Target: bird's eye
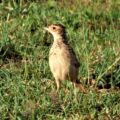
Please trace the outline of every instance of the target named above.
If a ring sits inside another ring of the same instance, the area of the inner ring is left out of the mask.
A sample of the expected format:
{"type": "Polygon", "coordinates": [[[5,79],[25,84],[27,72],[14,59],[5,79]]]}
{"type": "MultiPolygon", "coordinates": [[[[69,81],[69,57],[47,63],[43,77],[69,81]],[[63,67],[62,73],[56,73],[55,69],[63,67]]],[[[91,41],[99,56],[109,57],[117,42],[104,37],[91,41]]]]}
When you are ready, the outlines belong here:
{"type": "Polygon", "coordinates": [[[55,28],[57,27],[53,27],[53,30],[57,29],[55,28]]]}

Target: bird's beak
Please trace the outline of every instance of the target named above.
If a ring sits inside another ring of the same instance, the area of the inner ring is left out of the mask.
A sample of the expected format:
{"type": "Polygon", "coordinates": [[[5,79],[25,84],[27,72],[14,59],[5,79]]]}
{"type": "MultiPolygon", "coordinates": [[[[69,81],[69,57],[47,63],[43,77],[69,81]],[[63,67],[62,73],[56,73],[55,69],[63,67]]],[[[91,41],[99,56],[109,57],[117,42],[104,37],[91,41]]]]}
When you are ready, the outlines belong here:
{"type": "Polygon", "coordinates": [[[49,30],[47,27],[44,27],[44,30],[50,31],[49,30]]]}

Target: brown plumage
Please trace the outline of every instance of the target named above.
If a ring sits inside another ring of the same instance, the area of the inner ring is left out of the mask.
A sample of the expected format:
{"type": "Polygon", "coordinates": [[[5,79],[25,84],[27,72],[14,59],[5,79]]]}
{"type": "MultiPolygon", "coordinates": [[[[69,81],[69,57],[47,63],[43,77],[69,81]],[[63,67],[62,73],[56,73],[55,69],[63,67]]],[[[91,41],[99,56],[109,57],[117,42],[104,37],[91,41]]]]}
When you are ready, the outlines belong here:
{"type": "Polygon", "coordinates": [[[80,83],[78,81],[78,77],[79,67],[80,65],[73,50],[70,45],[69,45],[67,40],[66,35],[65,27],[63,25],[59,24],[53,24],[49,26],[45,28],[45,29],[53,35],[54,41],[49,53],[49,63],[51,71],[52,72],[56,82],[57,87],[57,91],[59,90],[60,86],[60,82],[63,80],[71,80],[69,81],[73,82],[74,86],[78,87],[78,85],[83,92],[84,90],[84,89],[80,83]]]}

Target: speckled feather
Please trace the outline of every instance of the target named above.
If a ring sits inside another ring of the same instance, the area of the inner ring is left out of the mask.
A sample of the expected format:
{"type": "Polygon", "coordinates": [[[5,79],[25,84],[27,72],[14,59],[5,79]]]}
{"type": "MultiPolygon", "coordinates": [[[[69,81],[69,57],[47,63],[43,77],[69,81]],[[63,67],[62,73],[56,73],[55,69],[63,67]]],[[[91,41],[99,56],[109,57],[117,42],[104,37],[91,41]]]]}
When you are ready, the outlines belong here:
{"type": "MultiPolygon", "coordinates": [[[[70,80],[76,88],[80,82],[78,80],[78,76],[80,64],[77,59],[75,53],[72,48],[69,44],[67,40],[65,29],[66,28],[61,25],[51,24],[53,25],[51,25],[46,28],[45,29],[53,35],[54,41],[51,47],[49,54],[49,63],[51,71],[52,72],[55,79],[55,80],[57,87],[57,91],[59,90],[60,86],[60,82],[63,80],[70,80]]],[[[80,84],[80,90],[81,88],[83,89],[80,84]]]]}

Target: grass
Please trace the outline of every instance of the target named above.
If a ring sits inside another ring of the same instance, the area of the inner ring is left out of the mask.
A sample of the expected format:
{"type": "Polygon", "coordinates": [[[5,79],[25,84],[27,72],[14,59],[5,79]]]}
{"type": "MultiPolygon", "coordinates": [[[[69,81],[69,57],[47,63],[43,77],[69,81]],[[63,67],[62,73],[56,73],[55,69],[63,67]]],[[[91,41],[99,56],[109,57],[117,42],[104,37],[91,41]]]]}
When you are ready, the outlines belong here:
{"type": "Polygon", "coordinates": [[[119,0],[113,1],[115,0],[93,0],[89,1],[83,0],[77,0],[73,2],[72,0],[61,1],[47,0],[42,1],[32,0],[30,1],[26,0],[17,1],[13,0],[7,1],[2,0],[0,4],[0,120],[36,120],[34,119],[41,120],[64,120],[62,119],[71,120],[108,120],[116,120],[120,119],[120,91],[118,87],[120,86],[120,16],[119,7],[120,3],[119,0]],[[42,29],[50,23],[61,23],[65,25],[67,29],[67,33],[69,40],[69,42],[74,49],[81,64],[79,75],[80,79],[96,80],[98,89],[104,88],[109,84],[110,90],[102,89],[102,92],[97,92],[95,86],[92,87],[83,80],[81,80],[88,90],[89,91],[86,95],[78,91],[76,97],[75,97],[71,83],[67,81],[63,83],[62,87],[58,96],[53,101],[50,96],[55,89],[55,83],[49,68],[48,61],[48,55],[51,43],[53,38],[42,29]]]}

